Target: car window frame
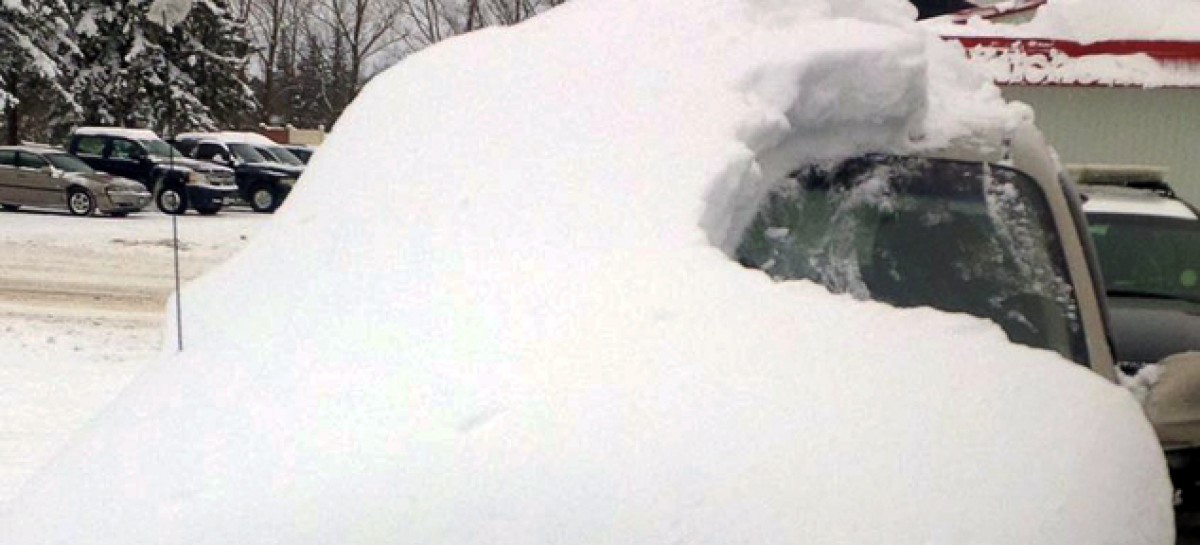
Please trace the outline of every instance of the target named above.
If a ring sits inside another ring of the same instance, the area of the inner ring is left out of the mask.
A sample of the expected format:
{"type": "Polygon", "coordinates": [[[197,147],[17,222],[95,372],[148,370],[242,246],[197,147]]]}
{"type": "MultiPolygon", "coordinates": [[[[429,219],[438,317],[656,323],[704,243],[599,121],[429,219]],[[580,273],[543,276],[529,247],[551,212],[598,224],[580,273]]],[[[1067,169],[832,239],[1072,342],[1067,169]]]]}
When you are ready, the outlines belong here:
{"type": "Polygon", "coordinates": [[[18,150],[16,156],[16,162],[18,169],[29,172],[37,172],[47,168],[51,165],[49,162],[39,154],[23,150],[18,150]],[[31,166],[23,164],[23,160],[27,157],[31,157],[41,162],[40,166],[31,166]]]}

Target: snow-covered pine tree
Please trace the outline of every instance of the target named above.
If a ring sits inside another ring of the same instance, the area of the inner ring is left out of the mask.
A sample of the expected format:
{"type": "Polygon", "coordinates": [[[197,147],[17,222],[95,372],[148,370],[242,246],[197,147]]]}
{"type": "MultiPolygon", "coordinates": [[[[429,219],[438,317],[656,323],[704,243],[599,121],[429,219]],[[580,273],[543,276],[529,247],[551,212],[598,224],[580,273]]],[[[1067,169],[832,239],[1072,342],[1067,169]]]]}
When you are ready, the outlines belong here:
{"type": "Polygon", "coordinates": [[[62,85],[72,72],[78,50],[73,39],[74,32],[69,6],[65,0],[0,0],[0,108],[3,112],[4,143],[18,143],[22,138],[45,139],[48,134],[42,126],[26,127],[23,122],[32,111],[44,115],[56,110],[74,110],[75,105],[70,94],[62,85]]]}
{"type": "Polygon", "coordinates": [[[153,0],[71,0],[86,5],[85,18],[90,24],[81,27],[82,67],[72,89],[83,109],[84,123],[150,127],[161,132],[222,128],[232,125],[243,113],[253,113],[256,104],[243,76],[250,49],[241,24],[233,19],[225,0],[197,0],[183,21],[175,25],[150,20],[148,10],[153,0]]]}

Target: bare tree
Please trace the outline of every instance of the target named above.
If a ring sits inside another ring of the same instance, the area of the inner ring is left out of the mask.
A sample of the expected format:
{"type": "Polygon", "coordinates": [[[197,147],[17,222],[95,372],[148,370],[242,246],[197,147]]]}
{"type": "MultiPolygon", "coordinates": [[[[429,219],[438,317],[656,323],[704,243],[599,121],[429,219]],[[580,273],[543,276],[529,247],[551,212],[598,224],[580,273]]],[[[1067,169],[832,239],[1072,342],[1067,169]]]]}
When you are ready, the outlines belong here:
{"type": "Polygon", "coordinates": [[[372,58],[403,41],[406,36],[406,27],[401,23],[409,3],[405,0],[317,0],[321,8],[315,16],[327,26],[336,43],[344,47],[346,64],[345,72],[352,95],[357,93],[370,75],[372,58]]]}

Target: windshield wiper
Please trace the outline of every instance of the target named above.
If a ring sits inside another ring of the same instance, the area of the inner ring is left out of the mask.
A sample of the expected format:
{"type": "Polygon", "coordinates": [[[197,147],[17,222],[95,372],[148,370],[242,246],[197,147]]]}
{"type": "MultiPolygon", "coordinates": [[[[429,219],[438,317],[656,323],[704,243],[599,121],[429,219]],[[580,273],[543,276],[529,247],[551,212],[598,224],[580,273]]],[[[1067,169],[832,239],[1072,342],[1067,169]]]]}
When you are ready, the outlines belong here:
{"type": "Polygon", "coordinates": [[[1178,300],[1200,305],[1200,298],[1189,296],[1182,294],[1171,293],[1125,288],[1106,289],[1107,296],[1118,297],[1128,297],[1169,300],[1178,300]]]}

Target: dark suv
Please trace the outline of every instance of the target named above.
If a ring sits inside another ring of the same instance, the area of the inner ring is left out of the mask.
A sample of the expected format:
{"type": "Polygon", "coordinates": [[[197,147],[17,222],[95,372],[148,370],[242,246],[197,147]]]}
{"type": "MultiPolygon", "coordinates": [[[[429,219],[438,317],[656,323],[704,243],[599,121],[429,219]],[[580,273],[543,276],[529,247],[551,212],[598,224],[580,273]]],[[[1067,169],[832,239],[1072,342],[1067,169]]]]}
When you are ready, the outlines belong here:
{"type": "Polygon", "coordinates": [[[108,127],[81,127],[74,131],[68,143],[68,150],[96,170],[139,181],[152,191],[158,208],[167,214],[182,214],[190,207],[203,215],[216,214],[225,205],[236,200],[237,192],[233,170],[220,166],[185,158],[151,130],[108,127]]]}
{"type": "Polygon", "coordinates": [[[231,167],[234,171],[240,199],[257,212],[273,212],[282,204],[303,172],[304,167],[286,163],[278,159],[272,148],[279,149],[279,145],[258,134],[239,132],[219,132],[215,133],[188,133],[178,135],[173,142],[174,146],[188,157],[231,167]]]}

